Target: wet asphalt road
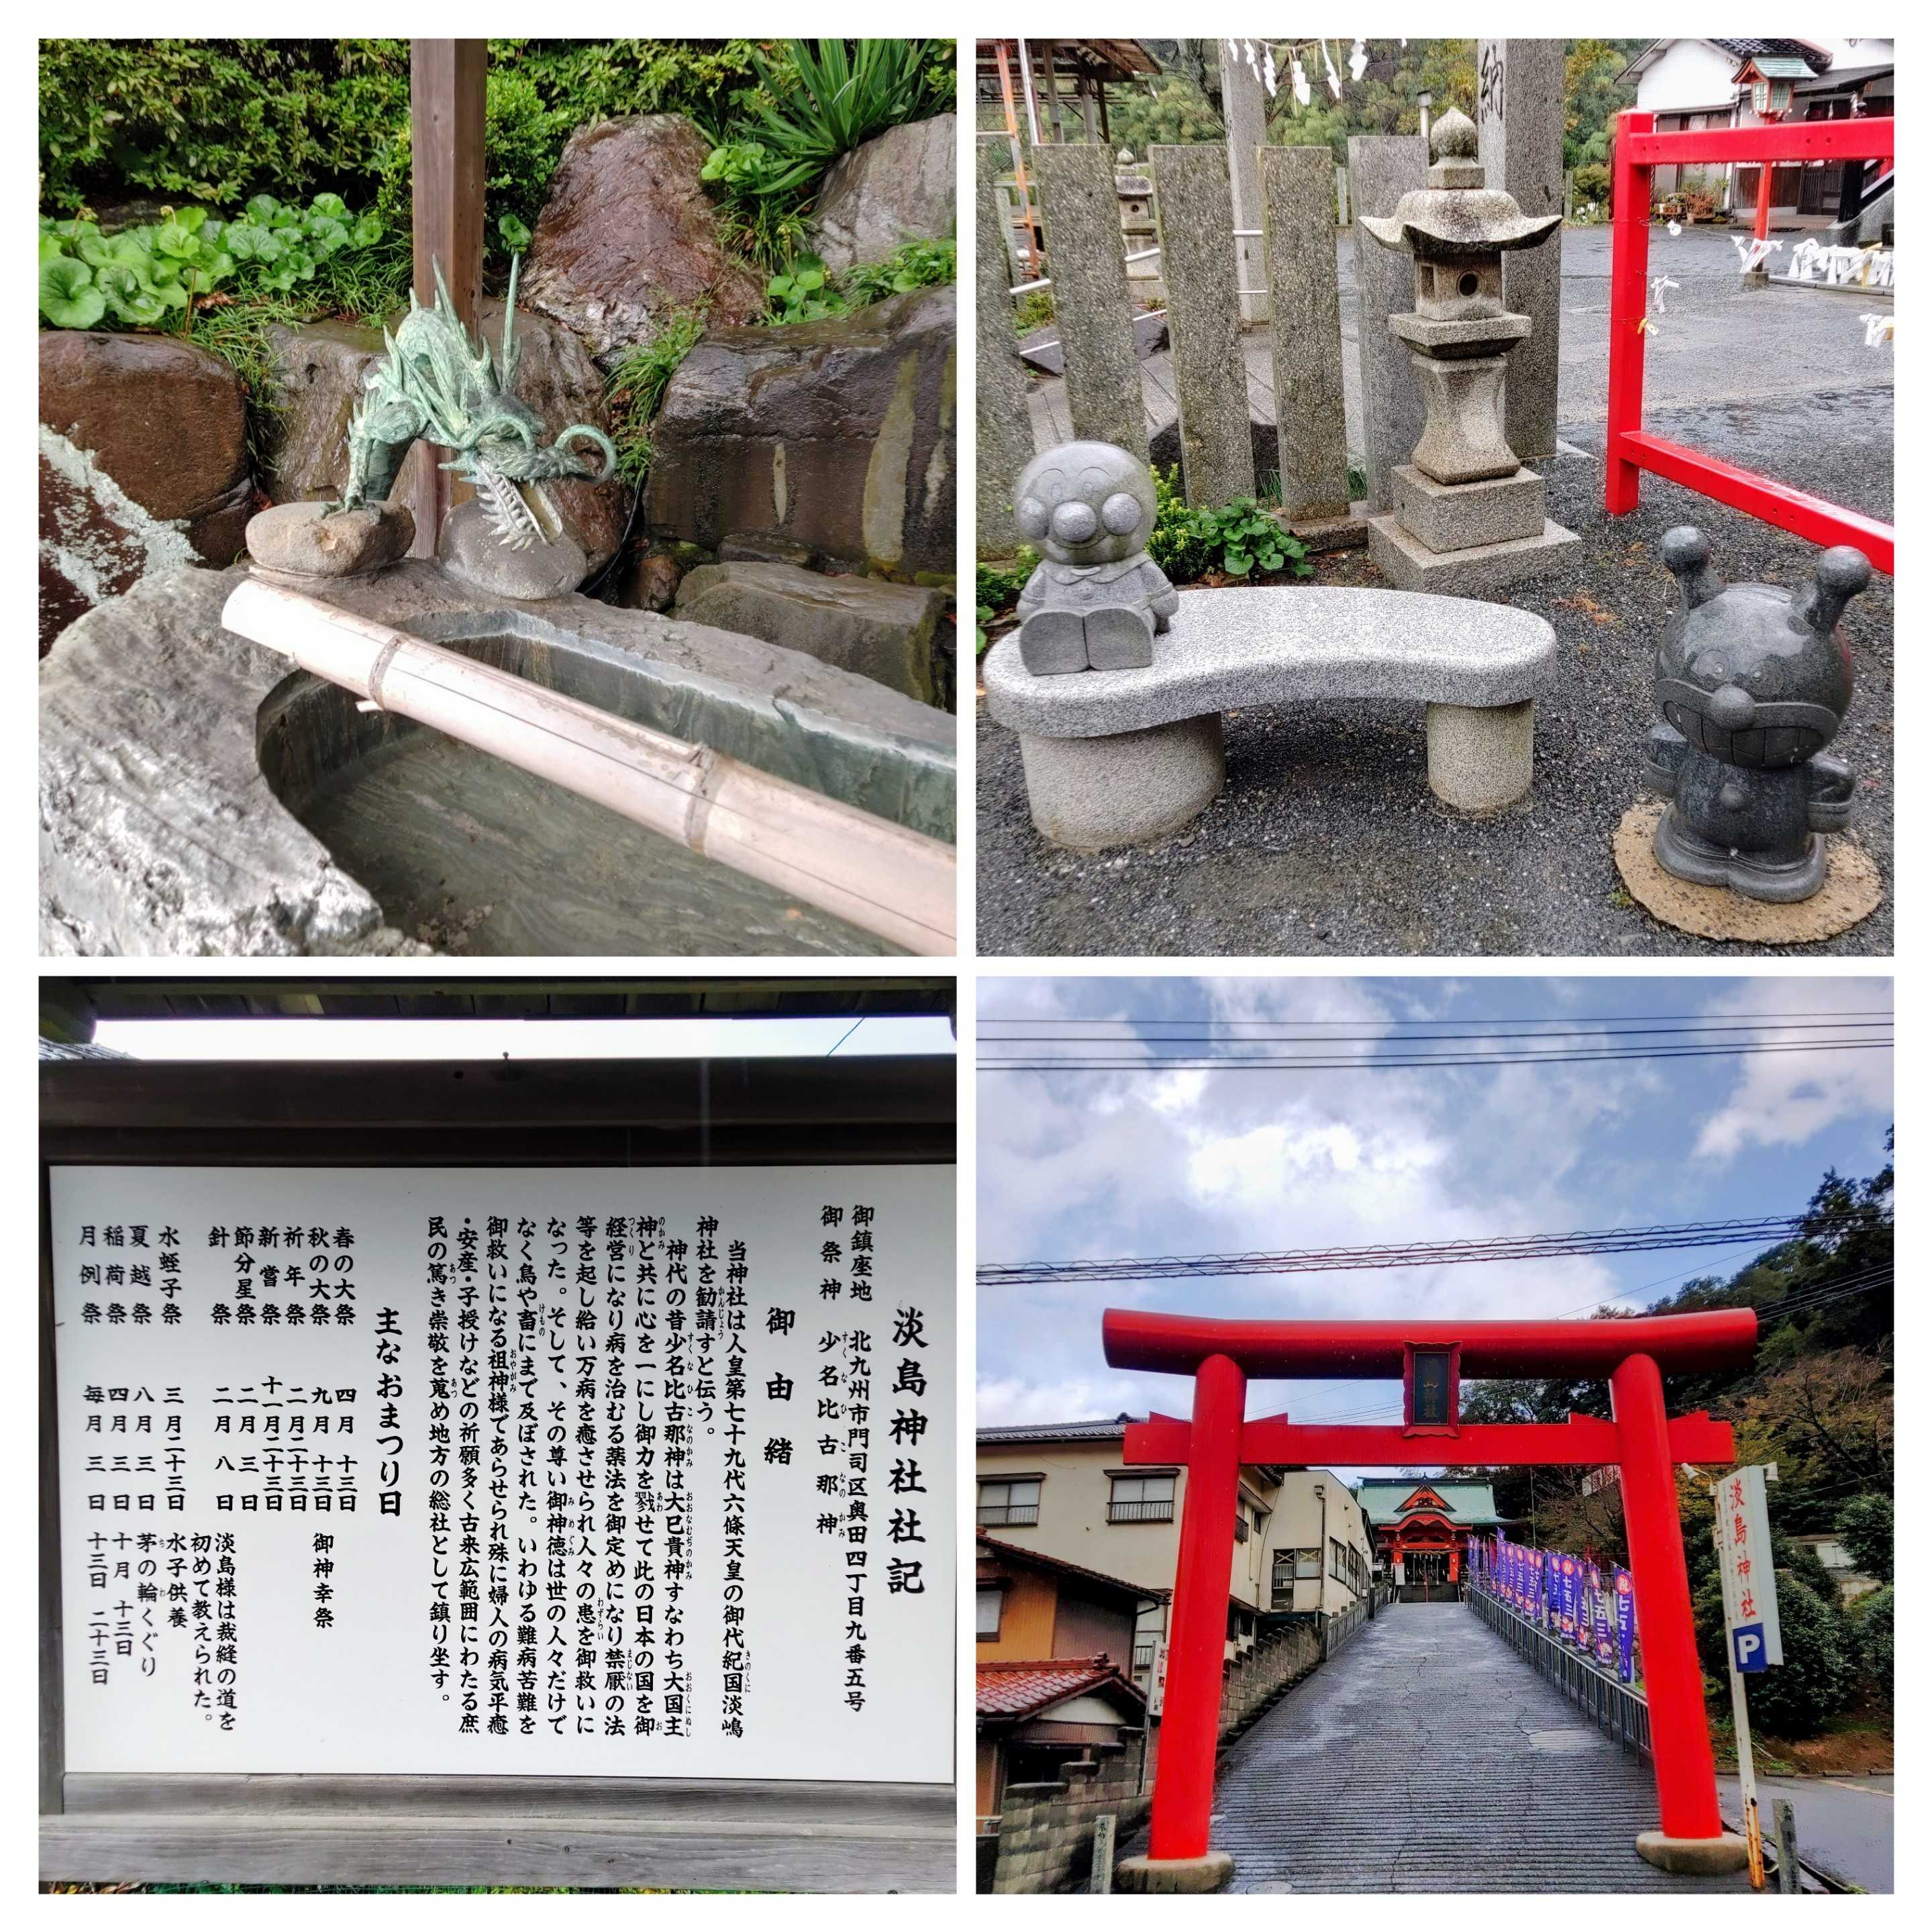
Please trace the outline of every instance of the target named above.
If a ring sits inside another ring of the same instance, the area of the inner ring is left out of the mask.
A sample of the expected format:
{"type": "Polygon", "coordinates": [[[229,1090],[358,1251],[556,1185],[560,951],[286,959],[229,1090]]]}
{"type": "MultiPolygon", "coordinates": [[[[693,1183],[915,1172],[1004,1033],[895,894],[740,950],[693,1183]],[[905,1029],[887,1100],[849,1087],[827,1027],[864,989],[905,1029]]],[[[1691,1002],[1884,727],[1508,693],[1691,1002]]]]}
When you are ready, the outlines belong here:
{"type": "MultiPolygon", "coordinates": [[[[1486,820],[1462,818],[1436,800],[1426,785],[1422,706],[1363,704],[1234,712],[1227,716],[1228,784],[1220,799],[1179,836],[1095,856],[1064,852],[1039,837],[1027,815],[1016,740],[980,715],[977,760],[978,950],[982,956],[1751,956],[1754,948],[1704,940],[1660,925],[1629,902],[1614,868],[1610,836],[1640,793],[1640,748],[1652,717],[1650,652],[1678,597],[1655,544],[1673,524],[1694,521],[1711,537],[1714,566],[1726,580],[1801,584],[1816,553],[1798,539],[1650,476],[1638,512],[1612,521],[1602,511],[1601,422],[1579,418],[1561,433],[1577,452],[1544,460],[1550,517],[1582,536],[1550,577],[1512,589],[1509,600],[1548,616],[1560,640],[1557,687],[1537,704],[1535,783],[1524,802],[1486,820]]],[[[1658,432],[1880,517],[1892,514],[1892,394],[1874,385],[1730,399],[1646,414],[1658,432]]],[[[1842,620],[1857,679],[1852,710],[1832,748],[1858,775],[1852,836],[1876,857],[1888,888],[1879,911],[1837,939],[1779,953],[1891,954],[1893,580],[1880,575],[1842,620]]],[[[1322,560],[1316,582],[1371,584],[1381,580],[1361,551],[1322,560]]],[[[1733,346],[1716,362],[1736,388],[1760,378],[1733,346]]],[[[1803,304],[1803,296],[1758,293],[1744,301],[1803,304]]]]}
{"type": "MultiPolygon", "coordinates": [[[[1872,1893],[1890,1893],[1894,1888],[1894,1781],[1890,1775],[1862,1774],[1848,1776],[1758,1778],[1762,1826],[1768,1837],[1772,1832],[1772,1806],[1780,1797],[1792,1803],[1800,1859],[1847,1883],[1872,1893]]],[[[1720,1775],[1718,1783],[1726,1820],[1738,1823],[1742,1816],[1738,1781],[1734,1776],[1720,1775]]]]}

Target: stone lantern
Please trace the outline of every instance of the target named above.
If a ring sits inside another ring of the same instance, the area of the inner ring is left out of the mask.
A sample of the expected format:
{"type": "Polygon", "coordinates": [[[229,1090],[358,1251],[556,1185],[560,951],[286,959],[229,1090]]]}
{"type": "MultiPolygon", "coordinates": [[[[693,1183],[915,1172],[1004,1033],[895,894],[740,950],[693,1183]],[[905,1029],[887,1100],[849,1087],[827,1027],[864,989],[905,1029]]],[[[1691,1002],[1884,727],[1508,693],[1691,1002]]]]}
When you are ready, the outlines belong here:
{"type": "Polygon", "coordinates": [[[1544,480],[1522,466],[1505,435],[1502,403],[1508,353],[1532,332],[1530,317],[1505,310],[1502,296],[1502,253],[1540,244],[1561,225],[1561,216],[1526,217],[1508,193],[1484,188],[1474,123],[1452,108],[1433,125],[1428,188],[1404,194],[1393,218],[1363,218],[1363,225],[1380,244],[1413,254],[1415,310],[1388,317],[1390,332],[1408,343],[1426,409],[1425,430],[1408,464],[1393,469],[1394,512],[1370,520],[1371,554],[1384,575],[1400,588],[1456,592],[1489,590],[1534,574],[1576,538],[1545,518],[1544,480]]]}

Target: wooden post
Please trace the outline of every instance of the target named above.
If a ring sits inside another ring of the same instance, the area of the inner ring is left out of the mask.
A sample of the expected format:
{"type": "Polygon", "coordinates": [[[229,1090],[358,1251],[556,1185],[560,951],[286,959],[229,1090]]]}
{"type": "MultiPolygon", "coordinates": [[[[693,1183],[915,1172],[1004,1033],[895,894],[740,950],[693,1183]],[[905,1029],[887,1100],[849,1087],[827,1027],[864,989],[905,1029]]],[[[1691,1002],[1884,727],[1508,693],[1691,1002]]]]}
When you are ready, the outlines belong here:
{"type": "MultiPolygon", "coordinates": [[[[440,262],[452,302],[466,328],[475,329],[481,298],[484,203],[486,40],[416,39],[411,41],[411,116],[414,289],[418,301],[430,304],[436,295],[434,265],[440,262]]],[[[440,466],[450,452],[419,442],[410,454],[417,536],[412,555],[434,557],[444,520],[452,507],[473,493],[440,466]]]]}

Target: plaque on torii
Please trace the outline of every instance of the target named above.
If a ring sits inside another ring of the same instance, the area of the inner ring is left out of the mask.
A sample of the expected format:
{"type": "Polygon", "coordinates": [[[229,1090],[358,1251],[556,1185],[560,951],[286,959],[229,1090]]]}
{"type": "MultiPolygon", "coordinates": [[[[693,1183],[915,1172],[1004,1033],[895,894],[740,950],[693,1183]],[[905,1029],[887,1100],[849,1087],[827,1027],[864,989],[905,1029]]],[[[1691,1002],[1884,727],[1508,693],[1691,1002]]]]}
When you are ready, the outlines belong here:
{"type": "Polygon", "coordinates": [[[1756,1346],[1756,1316],[1749,1309],[1596,1321],[1347,1322],[1232,1321],[1110,1309],[1102,1318],[1105,1359],[1114,1369],[1191,1375],[1195,1382],[1191,1420],[1157,1414],[1126,1429],[1123,1461],[1187,1469],[1167,1657],[1165,1700],[1147,1857],[1124,1862],[1116,1876],[1125,1889],[1210,1890],[1226,1882],[1232,1862],[1209,1844],[1224,1657],[1227,1580],[1234,1547],[1238,1472],[1242,1465],[1406,1466],[1429,1461],[1466,1466],[1613,1465],[1619,1469],[1650,1718],[1660,1826],[1636,1841],[1642,1856],[1668,1870],[1719,1873],[1742,1868],[1744,1844],[1723,1829],[1691,1610],[1674,1473],[1680,1464],[1728,1466],[1735,1459],[1732,1426],[1700,1412],[1672,1418],[1666,1412],[1661,1375],[1733,1369],[1749,1364],[1756,1346]],[[1251,1379],[1394,1379],[1404,1384],[1401,1424],[1295,1424],[1287,1414],[1246,1419],[1246,1386],[1251,1379]],[[1610,1384],[1614,1419],[1573,1414],[1562,1424],[1462,1424],[1458,1414],[1464,1377],[1600,1378],[1610,1384]]]}

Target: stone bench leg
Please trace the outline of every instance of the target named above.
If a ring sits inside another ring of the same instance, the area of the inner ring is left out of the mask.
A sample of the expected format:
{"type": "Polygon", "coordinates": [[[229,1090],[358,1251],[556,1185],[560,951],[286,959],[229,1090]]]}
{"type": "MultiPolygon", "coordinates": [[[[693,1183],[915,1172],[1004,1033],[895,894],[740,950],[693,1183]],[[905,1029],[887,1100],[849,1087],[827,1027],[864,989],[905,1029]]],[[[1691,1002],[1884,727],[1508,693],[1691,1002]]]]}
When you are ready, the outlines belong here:
{"type": "Polygon", "coordinates": [[[1427,769],[1430,788],[1444,802],[1462,810],[1478,812],[1498,811],[1524,796],[1532,787],[1534,700],[1486,709],[1430,704],[1426,710],[1427,769]]]}
{"type": "Polygon", "coordinates": [[[1218,713],[1121,734],[1082,738],[1051,738],[1019,734],[1030,811],[1036,827],[1050,841],[1076,850],[1094,851],[1150,841],[1180,829],[1212,802],[1225,782],[1226,764],[1222,716],[1218,713]]]}

